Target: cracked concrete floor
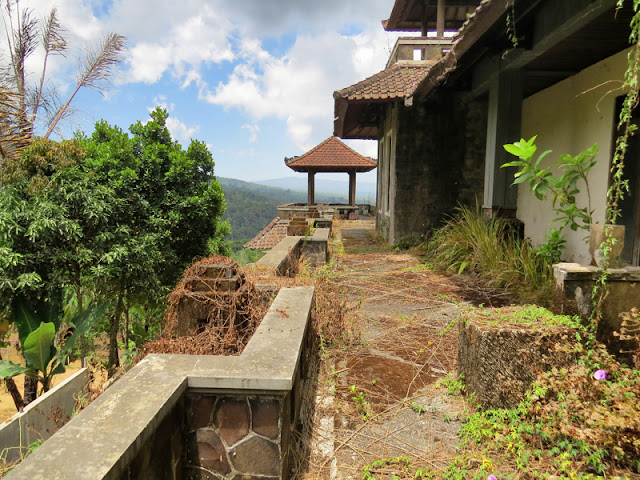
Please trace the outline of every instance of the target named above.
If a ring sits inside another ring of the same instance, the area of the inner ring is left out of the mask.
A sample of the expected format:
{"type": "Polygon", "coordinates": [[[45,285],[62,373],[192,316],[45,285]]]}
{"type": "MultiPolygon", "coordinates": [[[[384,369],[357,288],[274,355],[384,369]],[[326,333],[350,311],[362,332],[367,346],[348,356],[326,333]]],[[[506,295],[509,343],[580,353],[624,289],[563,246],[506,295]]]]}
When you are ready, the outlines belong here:
{"type": "MultiPolygon", "coordinates": [[[[459,294],[460,288],[442,276],[423,268],[413,255],[389,251],[388,247],[376,240],[373,222],[343,223],[337,237],[345,252],[338,255],[331,280],[353,304],[361,304],[356,314],[361,330],[361,345],[347,349],[333,359],[333,363],[320,374],[317,394],[314,438],[316,446],[309,464],[308,478],[358,479],[363,477],[363,466],[380,459],[405,456],[411,460],[407,478],[418,468],[439,468],[456,452],[457,432],[464,417],[464,403],[460,398],[447,395],[444,387],[437,385],[437,381],[456,369],[457,345],[457,330],[444,331],[448,324],[458,316],[463,299],[459,294]]],[[[377,478],[388,478],[381,471],[377,478]]]]}

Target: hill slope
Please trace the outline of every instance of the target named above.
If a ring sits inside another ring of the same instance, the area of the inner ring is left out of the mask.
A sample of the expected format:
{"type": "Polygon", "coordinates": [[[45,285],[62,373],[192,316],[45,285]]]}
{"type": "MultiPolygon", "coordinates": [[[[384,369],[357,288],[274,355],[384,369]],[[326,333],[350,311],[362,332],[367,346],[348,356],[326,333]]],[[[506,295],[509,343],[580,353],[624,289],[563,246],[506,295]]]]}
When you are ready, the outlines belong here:
{"type": "MultiPolygon", "coordinates": [[[[264,180],[256,182],[261,185],[276,187],[306,192],[307,188],[307,177],[284,177],[274,179],[264,180]]],[[[315,188],[316,192],[322,192],[326,194],[335,194],[347,197],[349,189],[349,185],[348,181],[338,180],[330,180],[316,177],[315,182],[315,188]]],[[[357,179],[356,197],[358,202],[362,202],[375,203],[376,187],[376,183],[370,182],[365,182],[357,179]]]]}
{"type": "MultiPolygon", "coordinates": [[[[277,206],[287,203],[300,202],[306,202],[307,198],[306,191],[301,191],[265,186],[230,178],[217,177],[224,191],[227,207],[223,220],[229,221],[232,231],[228,239],[233,242],[234,250],[259,233],[270,221],[277,216],[277,206]]],[[[315,194],[318,202],[345,203],[348,199],[337,195],[315,194]]]]}

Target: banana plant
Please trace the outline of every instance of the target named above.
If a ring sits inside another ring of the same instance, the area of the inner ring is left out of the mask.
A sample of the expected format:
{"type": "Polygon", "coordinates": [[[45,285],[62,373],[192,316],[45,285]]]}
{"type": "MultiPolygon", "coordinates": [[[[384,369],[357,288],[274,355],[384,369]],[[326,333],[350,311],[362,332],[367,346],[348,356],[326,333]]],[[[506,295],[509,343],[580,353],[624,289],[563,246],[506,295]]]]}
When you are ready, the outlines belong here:
{"type": "Polygon", "coordinates": [[[105,313],[106,305],[94,306],[73,317],[64,327],[65,331],[61,332],[62,322],[62,310],[57,302],[51,302],[39,304],[37,310],[33,309],[24,297],[18,297],[12,308],[12,315],[17,327],[25,365],[17,364],[7,360],[0,360],[0,379],[6,379],[21,374],[36,378],[42,386],[42,393],[49,390],[54,376],[65,372],[65,365],[77,339],[88,332],[94,322],[105,313]],[[64,344],[56,346],[56,336],[63,338],[64,344]]]}

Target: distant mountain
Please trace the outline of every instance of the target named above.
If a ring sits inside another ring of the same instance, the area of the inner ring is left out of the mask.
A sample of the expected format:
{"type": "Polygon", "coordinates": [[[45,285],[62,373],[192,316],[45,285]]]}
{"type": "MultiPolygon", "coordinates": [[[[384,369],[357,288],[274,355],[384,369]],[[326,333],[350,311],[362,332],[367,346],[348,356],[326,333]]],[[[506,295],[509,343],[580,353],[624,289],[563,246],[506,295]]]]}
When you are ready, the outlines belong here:
{"type": "MultiPolygon", "coordinates": [[[[229,178],[217,177],[224,191],[227,207],[223,220],[228,220],[233,230],[229,238],[236,249],[241,245],[255,236],[277,216],[277,206],[288,203],[302,203],[307,201],[306,185],[303,191],[266,186],[229,178]]],[[[326,203],[347,203],[347,196],[320,194],[316,194],[316,201],[326,203]]]]}
{"type": "MultiPolygon", "coordinates": [[[[348,198],[349,185],[347,180],[343,181],[339,180],[328,180],[316,177],[315,182],[315,188],[316,196],[321,193],[332,194],[337,194],[348,198]]],[[[256,183],[262,185],[276,187],[305,192],[307,191],[307,177],[287,177],[258,181],[256,183]]],[[[372,182],[361,182],[357,180],[356,191],[356,198],[358,202],[375,203],[376,191],[376,184],[372,182]]]]}

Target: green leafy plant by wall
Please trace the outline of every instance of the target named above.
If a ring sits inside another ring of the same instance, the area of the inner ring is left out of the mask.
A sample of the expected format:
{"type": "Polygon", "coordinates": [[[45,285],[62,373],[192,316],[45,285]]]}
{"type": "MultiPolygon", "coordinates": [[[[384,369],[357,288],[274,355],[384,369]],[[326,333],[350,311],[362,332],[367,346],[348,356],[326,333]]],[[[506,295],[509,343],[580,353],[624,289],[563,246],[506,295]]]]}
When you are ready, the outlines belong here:
{"type": "Polygon", "coordinates": [[[556,213],[556,218],[552,221],[559,224],[559,230],[552,228],[548,235],[545,250],[552,256],[556,256],[561,244],[561,231],[567,226],[574,231],[581,229],[588,230],[593,222],[592,215],[593,213],[588,175],[591,169],[595,166],[598,147],[597,142],[575,156],[564,154],[560,156],[560,161],[555,164],[561,172],[562,176],[554,176],[549,167],[543,167],[542,162],[552,151],[547,150],[535,158],[537,147],[535,143],[537,135],[530,139],[504,145],[504,149],[519,159],[503,164],[500,168],[517,167],[521,169],[514,175],[515,179],[512,185],[528,184],[531,192],[541,201],[551,195],[553,208],[556,213]],[[586,193],[588,203],[582,207],[578,205],[577,196],[583,189],[586,193]]]}

